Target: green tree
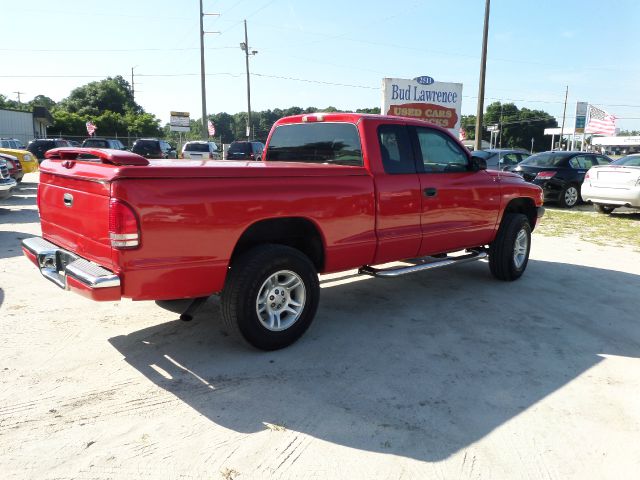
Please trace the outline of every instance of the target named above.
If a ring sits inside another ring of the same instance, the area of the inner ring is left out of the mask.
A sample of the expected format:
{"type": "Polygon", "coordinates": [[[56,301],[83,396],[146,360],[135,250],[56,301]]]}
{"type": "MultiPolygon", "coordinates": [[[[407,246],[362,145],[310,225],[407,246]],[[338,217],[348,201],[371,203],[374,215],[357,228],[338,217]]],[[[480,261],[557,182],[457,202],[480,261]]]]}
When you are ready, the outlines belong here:
{"type": "Polygon", "coordinates": [[[139,113],[139,114],[128,112],[125,116],[125,120],[128,130],[129,135],[137,137],[157,137],[162,136],[164,132],[160,126],[160,120],[153,115],[148,113],[139,113]]]}
{"type": "MultiPolygon", "coordinates": [[[[544,149],[547,141],[544,135],[544,128],[558,127],[556,119],[548,113],[541,110],[533,110],[526,108],[519,109],[515,104],[511,103],[502,104],[498,101],[487,106],[484,118],[485,129],[487,125],[499,125],[500,129],[499,145],[505,148],[517,148],[530,149],[533,141],[535,148],[544,149]]],[[[489,132],[485,130],[482,137],[488,140],[490,136],[489,132]]]]}
{"type": "Polygon", "coordinates": [[[28,103],[31,108],[35,106],[41,106],[47,108],[51,112],[56,105],[56,102],[49,97],[42,95],[37,95],[28,103]]]}
{"type": "Polygon", "coordinates": [[[61,101],[57,106],[57,108],[81,115],[86,116],[96,116],[100,115],[105,111],[115,112],[123,115],[129,112],[136,113],[144,113],[142,107],[135,102],[133,96],[129,83],[122,76],[117,76],[98,81],[94,81],[73,90],[70,95],[61,101]]]}
{"type": "Polygon", "coordinates": [[[52,114],[55,123],[47,129],[47,130],[55,135],[78,136],[76,137],[86,136],[87,134],[85,122],[86,122],[85,118],[75,113],[68,112],[63,110],[55,110],[52,114]]]}

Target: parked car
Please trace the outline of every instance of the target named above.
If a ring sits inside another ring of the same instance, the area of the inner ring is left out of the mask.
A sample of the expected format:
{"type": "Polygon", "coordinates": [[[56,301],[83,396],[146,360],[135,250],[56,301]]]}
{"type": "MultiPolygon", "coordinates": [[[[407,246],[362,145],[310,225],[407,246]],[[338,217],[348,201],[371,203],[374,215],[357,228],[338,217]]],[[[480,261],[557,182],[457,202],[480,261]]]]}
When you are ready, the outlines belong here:
{"type": "Polygon", "coordinates": [[[592,167],[586,174],[581,189],[582,198],[593,203],[595,210],[600,213],[611,213],[614,209],[622,206],[640,209],[640,154],[633,154],[616,160],[608,165],[592,167]]]}
{"type": "Polygon", "coordinates": [[[473,151],[473,156],[483,158],[487,164],[487,169],[494,170],[505,170],[516,165],[523,160],[529,157],[530,155],[526,150],[518,149],[488,149],[484,150],[473,151]]]}
{"type": "Polygon", "coordinates": [[[68,140],[69,143],[71,147],[81,147],[81,143],[77,141],[73,140],[68,140]]]}
{"type": "Polygon", "coordinates": [[[243,159],[252,160],[262,160],[262,153],[264,149],[264,144],[256,141],[235,141],[231,143],[227,153],[226,159],[233,160],[239,160],[243,159]]]}
{"type": "Polygon", "coordinates": [[[67,140],[60,138],[55,138],[51,139],[37,139],[30,141],[26,149],[33,154],[37,158],[40,163],[44,160],[46,152],[51,149],[55,148],[64,147],[72,147],[71,143],[67,140]]]}
{"type": "Polygon", "coordinates": [[[159,139],[139,139],[134,143],[131,151],[146,158],[155,159],[177,158],[176,151],[167,141],[159,139]]]}
{"type": "Polygon", "coordinates": [[[4,199],[8,198],[12,196],[13,189],[16,187],[17,183],[15,179],[11,178],[7,164],[3,158],[0,158],[0,199],[4,199]]]}
{"type": "Polygon", "coordinates": [[[81,146],[84,148],[100,148],[120,150],[127,150],[123,144],[120,140],[116,139],[98,138],[92,137],[84,140],[81,146]]]}
{"type": "Polygon", "coordinates": [[[514,167],[508,169],[520,175],[526,180],[538,185],[543,188],[545,202],[549,201],[556,202],[563,208],[570,208],[582,201],[580,194],[580,187],[584,180],[586,172],[593,166],[600,165],[608,165],[612,160],[606,156],[592,153],[576,151],[548,151],[532,155],[514,167]]]}
{"type": "Polygon", "coordinates": [[[214,142],[200,141],[189,141],[183,146],[182,155],[183,159],[220,159],[221,157],[217,146],[214,142]]]}
{"type": "Polygon", "coordinates": [[[20,163],[16,157],[8,154],[0,153],[0,158],[4,160],[7,166],[10,175],[18,184],[22,181],[24,174],[22,167],[20,163]]]}
{"type": "Polygon", "coordinates": [[[15,149],[19,149],[23,150],[26,148],[22,142],[17,139],[13,138],[1,138],[0,141],[0,148],[15,149]]]}
{"type": "Polygon", "coordinates": [[[5,148],[0,148],[0,153],[7,154],[17,158],[17,160],[21,165],[23,173],[30,173],[34,172],[38,170],[38,162],[36,158],[32,153],[28,151],[23,149],[5,148]]]}

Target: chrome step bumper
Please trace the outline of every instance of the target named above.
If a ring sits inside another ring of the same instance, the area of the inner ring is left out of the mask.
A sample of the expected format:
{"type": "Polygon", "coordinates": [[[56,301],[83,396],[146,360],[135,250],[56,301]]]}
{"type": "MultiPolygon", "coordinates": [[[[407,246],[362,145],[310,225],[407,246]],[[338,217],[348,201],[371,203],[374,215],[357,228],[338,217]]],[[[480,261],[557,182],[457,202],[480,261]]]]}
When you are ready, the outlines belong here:
{"type": "Polygon", "coordinates": [[[96,264],[67,251],[40,237],[33,237],[22,240],[22,247],[33,255],[43,276],[63,289],[68,289],[66,276],[71,277],[91,289],[107,288],[120,286],[120,278],[112,272],[96,264]]]}
{"type": "Polygon", "coordinates": [[[465,255],[440,259],[433,257],[425,257],[411,261],[414,265],[398,267],[393,267],[385,269],[379,269],[369,266],[364,266],[359,269],[359,273],[369,275],[376,277],[390,278],[421,271],[444,267],[452,265],[465,263],[483,259],[488,257],[486,251],[474,250],[465,255]]]}

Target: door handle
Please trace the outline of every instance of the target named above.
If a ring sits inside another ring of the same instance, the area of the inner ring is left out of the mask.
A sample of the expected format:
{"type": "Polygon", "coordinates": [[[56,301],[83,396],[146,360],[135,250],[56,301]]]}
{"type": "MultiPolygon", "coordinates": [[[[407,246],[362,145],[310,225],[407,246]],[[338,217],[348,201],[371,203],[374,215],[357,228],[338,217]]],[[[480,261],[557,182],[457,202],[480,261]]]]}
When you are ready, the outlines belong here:
{"type": "Polygon", "coordinates": [[[423,189],[423,192],[424,196],[429,197],[435,197],[437,193],[437,189],[432,187],[428,188],[423,189]]]}

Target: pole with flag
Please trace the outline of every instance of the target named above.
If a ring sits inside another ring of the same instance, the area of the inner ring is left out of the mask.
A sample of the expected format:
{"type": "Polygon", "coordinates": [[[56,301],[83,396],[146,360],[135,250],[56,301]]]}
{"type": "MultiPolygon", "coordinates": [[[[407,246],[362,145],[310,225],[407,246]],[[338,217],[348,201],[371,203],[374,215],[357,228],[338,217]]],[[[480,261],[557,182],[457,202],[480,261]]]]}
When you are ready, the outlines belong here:
{"type": "Polygon", "coordinates": [[[210,137],[214,137],[215,133],[215,127],[212,121],[210,120],[208,120],[208,133],[210,137]]]}
{"type": "Polygon", "coordinates": [[[89,136],[93,136],[97,128],[91,121],[87,121],[86,124],[86,128],[89,135],[89,136]]]}
{"type": "Polygon", "coordinates": [[[615,128],[616,120],[615,115],[610,114],[607,112],[592,105],[589,105],[585,129],[584,128],[585,133],[589,133],[602,134],[611,136],[615,135],[616,127],[615,128]]]}

